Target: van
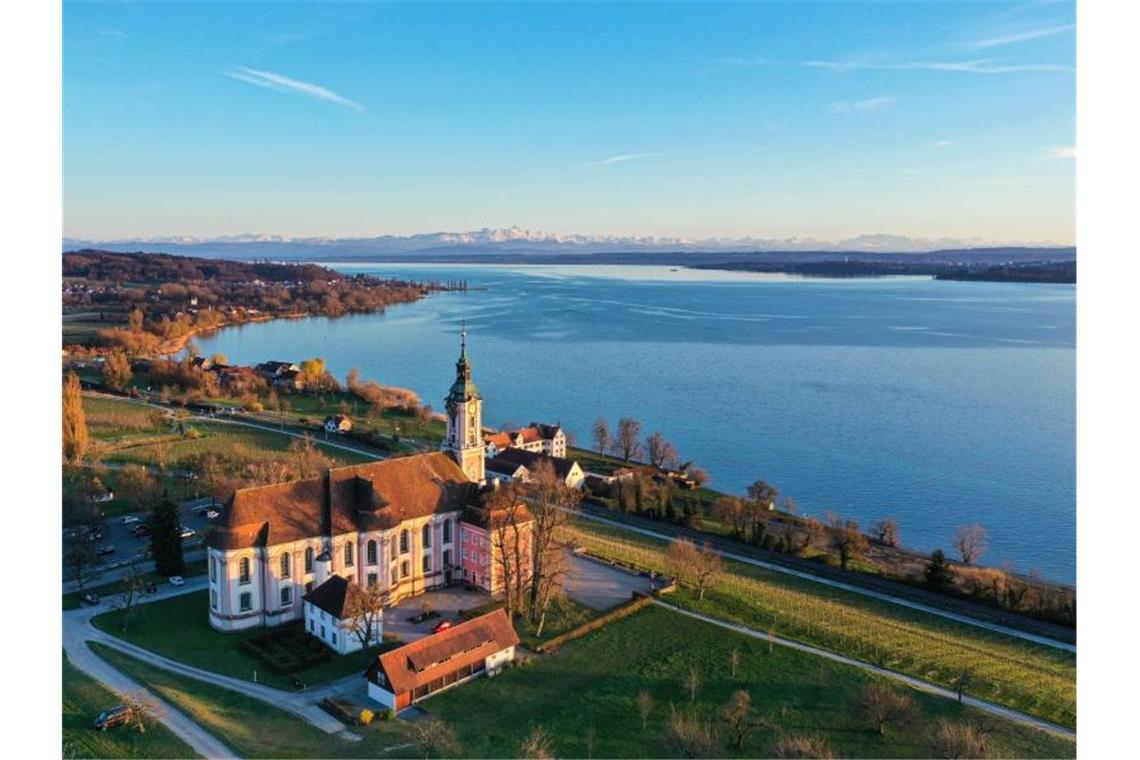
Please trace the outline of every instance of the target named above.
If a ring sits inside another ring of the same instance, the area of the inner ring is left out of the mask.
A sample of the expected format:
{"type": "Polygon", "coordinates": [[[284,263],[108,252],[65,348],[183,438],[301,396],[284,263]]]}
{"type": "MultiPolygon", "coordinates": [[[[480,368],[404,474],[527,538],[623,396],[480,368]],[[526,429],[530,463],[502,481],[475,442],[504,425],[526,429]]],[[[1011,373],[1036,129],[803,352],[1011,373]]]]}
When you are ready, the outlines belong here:
{"type": "Polygon", "coordinates": [[[101,731],[105,731],[109,729],[129,722],[134,715],[130,707],[125,705],[119,705],[110,709],[104,711],[94,720],[94,729],[101,731]]]}

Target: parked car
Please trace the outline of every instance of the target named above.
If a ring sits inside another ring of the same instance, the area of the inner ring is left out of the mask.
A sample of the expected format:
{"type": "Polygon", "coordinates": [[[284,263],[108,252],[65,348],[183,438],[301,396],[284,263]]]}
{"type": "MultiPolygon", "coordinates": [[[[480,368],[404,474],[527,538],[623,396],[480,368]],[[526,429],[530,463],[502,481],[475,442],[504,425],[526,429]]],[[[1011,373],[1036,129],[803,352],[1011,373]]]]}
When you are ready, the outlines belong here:
{"type": "Polygon", "coordinates": [[[94,593],[89,592],[81,595],[81,603],[86,605],[93,606],[98,604],[100,600],[98,595],[94,593]]]}
{"type": "Polygon", "coordinates": [[[442,632],[452,627],[452,621],[445,619],[440,621],[437,625],[433,627],[432,632],[433,634],[442,632]]]}
{"type": "Polygon", "coordinates": [[[180,535],[184,539],[190,538],[197,534],[195,529],[189,528],[182,528],[180,535]]]}
{"type": "Polygon", "coordinates": [[[122,521],[124,525],[136,525],[141,523],[141,520],[138,516],[129,515],[124,517],[122,521]]]}
{"type": "Polygon", "coordinates": [[[96,553],[100,556],[105,556],[113,554],[117,551],[116,547],[113,545],[105,545],[97,548],[96,553]]]}
{"type": "Polygon", "coordinates": [[[185,581],[183,577],[179,575],[169,577],[169,583],[174,586],[180,586],[184,585],[185,581]]]}
{"type": "Polygon", "coordinates": [[[124,724],[130,721],[133,717],[133,713],[130,707],[125,705],[119,705],[110,709],[104,711],[94,720],[94,727],[96,730],[105,731],[116,726],[124,724]]]}
{"type": "Polygon", "coordinates": [[[210,510],[205,513],[205,518],[209,520],[213,520],[219,517],[220,513],[214,510],[210,510]]]}

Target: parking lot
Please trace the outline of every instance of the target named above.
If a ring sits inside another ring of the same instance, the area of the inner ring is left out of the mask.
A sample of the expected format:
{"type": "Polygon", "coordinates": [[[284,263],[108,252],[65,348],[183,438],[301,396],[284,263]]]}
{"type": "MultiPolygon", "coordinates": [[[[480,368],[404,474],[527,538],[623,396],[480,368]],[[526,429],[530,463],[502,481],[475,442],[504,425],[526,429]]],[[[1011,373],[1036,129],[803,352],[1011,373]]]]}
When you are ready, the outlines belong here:
{"type": "MultiPolygon", "coordinates": [[[[149,551],[149,539],[136,536],[133,532],[134,528],[146,521],[148,514],[142,512],[129,515],[122,515],[104,519],[101,538],[93,542],[96,547],[114,547],[114,551],[100,556],[101,562],[98,571],[103,572],[128,564],[134,558],[147,559],[149,551]],[[138,522],[126,523],[127,518],[135,518],[138,522]]],[[[194,531],[194,535],[184,539],[184,551],[188,553],[200,549],[206,530],[213,522],[191,508],[199,503],[206,504],[204,500],[182,502],[179,509],[181,523],[184,527],[194,531]]],[[[63,578],[67,578],[66,567],[63,578]]]]}

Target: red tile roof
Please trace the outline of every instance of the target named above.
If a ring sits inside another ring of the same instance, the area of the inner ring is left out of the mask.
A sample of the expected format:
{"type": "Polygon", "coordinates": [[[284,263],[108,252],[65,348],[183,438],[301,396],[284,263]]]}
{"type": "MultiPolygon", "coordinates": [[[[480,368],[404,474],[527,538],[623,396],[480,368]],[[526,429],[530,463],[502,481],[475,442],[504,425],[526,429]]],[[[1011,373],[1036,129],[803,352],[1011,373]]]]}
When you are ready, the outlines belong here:
{"type": "Polygon", "coordinates": [[[227,549],[274,545],[313,537],[391,528],[406,520],[442,512],[459,511],[475,498],[479,487],[469,481],[455,462],[443,451],[331,469],[318,478],[236,490],[207,541],[212,548],[227,549]]]}

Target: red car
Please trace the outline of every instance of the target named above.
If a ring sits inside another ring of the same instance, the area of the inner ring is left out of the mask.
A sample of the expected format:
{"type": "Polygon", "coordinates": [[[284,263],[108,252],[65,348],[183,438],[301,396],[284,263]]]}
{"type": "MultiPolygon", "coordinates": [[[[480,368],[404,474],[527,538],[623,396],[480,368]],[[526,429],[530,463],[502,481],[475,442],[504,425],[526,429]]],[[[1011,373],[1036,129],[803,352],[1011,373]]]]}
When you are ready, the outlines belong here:
{"type": "Polygon", "coordinates": [[[453,626],[452,625],[451,621],[445,619],[440,622],[432,629],[432,633],[439,633],[448,629],[453,626]]]}

